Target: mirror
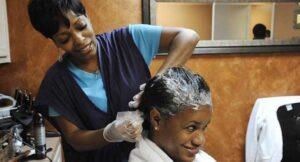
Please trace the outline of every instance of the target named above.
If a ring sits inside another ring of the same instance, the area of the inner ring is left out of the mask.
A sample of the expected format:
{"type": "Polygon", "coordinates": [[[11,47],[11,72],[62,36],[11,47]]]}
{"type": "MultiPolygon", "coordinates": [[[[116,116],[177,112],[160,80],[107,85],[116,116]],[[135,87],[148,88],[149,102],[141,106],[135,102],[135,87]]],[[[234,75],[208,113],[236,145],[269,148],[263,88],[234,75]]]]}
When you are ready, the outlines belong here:
{"type": "Polygon", "coordinates": [[[164,26],[173,26],[190,28],[196,31],[200,35],[201,41],[197,44],[194,54],[234,53],[273,52],[293,52],[300,51],[300,31],[299,27],[300,21],[300,4],[294,1],[282,0],[206,0],[143,0],[143,23],[164,26]]]}

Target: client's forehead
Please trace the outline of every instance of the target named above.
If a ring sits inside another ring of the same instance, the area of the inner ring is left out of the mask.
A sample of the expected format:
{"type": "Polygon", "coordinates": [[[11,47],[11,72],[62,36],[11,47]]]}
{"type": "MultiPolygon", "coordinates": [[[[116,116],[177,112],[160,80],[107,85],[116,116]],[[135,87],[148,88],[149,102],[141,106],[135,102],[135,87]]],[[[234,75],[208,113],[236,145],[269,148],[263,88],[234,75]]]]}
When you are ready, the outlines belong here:
{"type": "Polygon", "coordinates": [[[175,119],[175,118],[183,122],[188,122],[192,121],[197,122],[206,122],[210,121],[212,112],[212,109],[208,106],[201,106],[197,107],[186,107],[182,109],[172,117],[175,119]]]}

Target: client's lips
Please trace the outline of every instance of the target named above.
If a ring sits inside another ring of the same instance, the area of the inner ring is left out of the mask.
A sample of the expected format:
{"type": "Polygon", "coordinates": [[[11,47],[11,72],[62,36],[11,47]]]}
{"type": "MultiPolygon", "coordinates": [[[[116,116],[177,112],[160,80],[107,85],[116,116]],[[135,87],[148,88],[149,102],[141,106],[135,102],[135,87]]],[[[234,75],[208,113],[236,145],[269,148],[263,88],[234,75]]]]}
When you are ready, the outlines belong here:
{"type": "Polygon", "coordinates": [[[190,154],[195,155],[199,152],[200,148],[199,150],[199,147],[192,147],[184,146],[184,147],[190,154]]]}

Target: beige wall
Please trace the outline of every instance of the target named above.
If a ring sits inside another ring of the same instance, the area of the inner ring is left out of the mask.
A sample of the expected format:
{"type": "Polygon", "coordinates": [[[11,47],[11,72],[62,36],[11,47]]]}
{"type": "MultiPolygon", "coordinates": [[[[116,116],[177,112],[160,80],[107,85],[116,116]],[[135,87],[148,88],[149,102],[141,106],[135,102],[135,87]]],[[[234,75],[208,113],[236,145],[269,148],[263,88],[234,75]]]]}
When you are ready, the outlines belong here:
{"type": "Polygon", "coordinates": [[[157,15],[156,24],[158,25],[167,26],[171,26],[186,27],[195,30],[200,36],[202,40],[210,40],[211,38],[212,14],[212,5],[210,4],[188,3],[157,3],[157,15]]]}
{"type": "MultiPolygon", "coordinates": [[[[220,162],[244,162],[244,149],[246,128],[253,105],[256,99],[260,97],[288,95],[300,95],[300,51],[295,53],[236,54],[232,55],[195,55],[188,61],[187,66],[197,73],[201,73],[207,80],[211,88],[213,96],[214,111],[212,122],[209,126],[207,132],[207,141],[204,149],[213,156],[220,162]]],[[[57,59],[57,50],[51,41],[45,39],[38,33],[34,31],[29,22],[26,10],[26,5],[29,0],[7,0],[8,17],[12,63],[8,64],[0,64],[0,92],[9,95],[13,95],[15,88],[19,88],[26,89],[36,94],[42,78],[46,70],[57,59]]],[[[96,32],[108,31],[116,27],[122,26],[132,23],[141,23],[141,1],[125,0],[83,0],[86,6],[95,28],[96,32]]],[[[151,66],[151,72],[154,73],[162,62],[165,57],[161,56],[156,58],[151,66]]]]}

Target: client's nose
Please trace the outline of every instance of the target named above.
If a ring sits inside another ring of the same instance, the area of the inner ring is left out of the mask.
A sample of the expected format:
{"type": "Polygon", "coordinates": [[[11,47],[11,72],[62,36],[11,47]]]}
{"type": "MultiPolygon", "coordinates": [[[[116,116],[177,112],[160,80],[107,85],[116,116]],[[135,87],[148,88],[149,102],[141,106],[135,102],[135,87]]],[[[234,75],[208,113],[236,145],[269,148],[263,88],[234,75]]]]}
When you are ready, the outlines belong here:
{"type": "Polygon", "coordinates": [[[195,134],[192,140],[192,143],[195,145],[199,145],[200,146],[204,144],[205,142],[205,136],[203,131],[198,131],[200,132],[195,132],[195,134]]]}

